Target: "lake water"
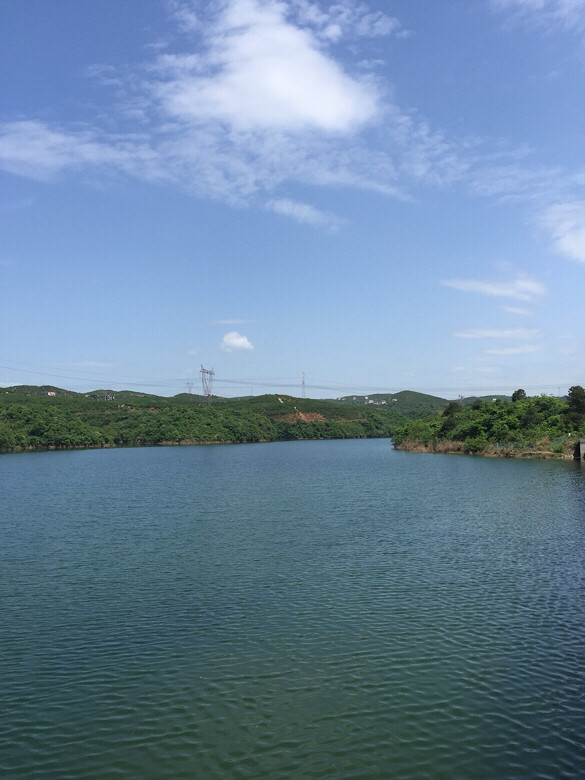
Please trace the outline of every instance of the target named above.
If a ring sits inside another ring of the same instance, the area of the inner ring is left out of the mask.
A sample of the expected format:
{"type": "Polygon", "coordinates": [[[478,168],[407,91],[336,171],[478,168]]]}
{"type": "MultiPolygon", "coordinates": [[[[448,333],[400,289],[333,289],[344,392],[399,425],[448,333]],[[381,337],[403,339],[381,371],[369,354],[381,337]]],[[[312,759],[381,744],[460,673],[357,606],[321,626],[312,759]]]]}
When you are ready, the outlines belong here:
{"type": "Polygon", "coordinates": [[[0,773],[1,777],[253,778],[585,778],[585,469],[578,463],[508,461],[396,452],[387,439],[40,453],[0,456],[0,773]]]}

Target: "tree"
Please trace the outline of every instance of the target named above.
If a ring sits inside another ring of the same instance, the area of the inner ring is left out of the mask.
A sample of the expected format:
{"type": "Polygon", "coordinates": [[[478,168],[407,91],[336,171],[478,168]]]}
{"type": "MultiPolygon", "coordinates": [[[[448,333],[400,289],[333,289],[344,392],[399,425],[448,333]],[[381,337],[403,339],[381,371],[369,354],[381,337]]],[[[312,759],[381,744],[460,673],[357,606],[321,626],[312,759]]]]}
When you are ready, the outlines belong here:
{"type": "Polygon", "coordinates": [[[573,386],[569,389],[568,396],[568,417],[573,424],[577,427],[580,427],[585,421],[585,389],[580,386],[573,386]]]}
{"type": "Polygon", "coordinates": [[[514,402],[521,400],[526,399],[526,392],[522,389],[520,388],[513,392],[511,399],[513,403],[514,402]]]}
{"type": "Polygon", "coordinates": [[[568,392],[569,411],[577,413],[585,413],[585,389],[580,386],[572,386],[568,392]]]}
{"type": "Polygon", "coordinates": [[[492,437],[496,443],[504,443],[508,441],[510,436],[510,430],[507,424],[502,420],[498,420],[493,426],[491,432],[492,437]]]}

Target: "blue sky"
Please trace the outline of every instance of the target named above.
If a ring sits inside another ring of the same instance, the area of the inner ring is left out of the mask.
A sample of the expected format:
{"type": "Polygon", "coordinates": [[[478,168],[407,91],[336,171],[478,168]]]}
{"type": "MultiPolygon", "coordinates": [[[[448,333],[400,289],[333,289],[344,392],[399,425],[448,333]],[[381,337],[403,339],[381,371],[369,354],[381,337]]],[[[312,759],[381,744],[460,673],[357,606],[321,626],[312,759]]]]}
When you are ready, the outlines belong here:
{"type": "Polygon", "coordinates": [[[0,102],[0,384],[54,384],[76,390],[133,388],[164,395],[200,389],[200,365],[216,370],[215,392],[225,396],[278,391],[300,395],[303,371],[309,397],[412,389],[448,397],[526,389],[529,394],[564,392],[585,379],[585,0],[469,0],[370,2],[291,0],[121,0],[117,2],[3,0],[0,102]]]}

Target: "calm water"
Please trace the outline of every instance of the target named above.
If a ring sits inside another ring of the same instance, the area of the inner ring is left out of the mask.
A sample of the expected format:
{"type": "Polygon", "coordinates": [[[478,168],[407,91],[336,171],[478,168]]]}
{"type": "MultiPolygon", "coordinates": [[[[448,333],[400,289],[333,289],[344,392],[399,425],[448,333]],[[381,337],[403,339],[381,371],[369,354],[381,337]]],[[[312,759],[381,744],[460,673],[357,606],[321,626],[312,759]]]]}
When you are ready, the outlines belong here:
{"type": "Polygon", "coordinates": [[[387,439],[29,454],[0,456],[0,773],[1,777],[390,778],[553,778],[585,776],[585,469],[578,464],[508,461],[395,452],[387,439]]]}

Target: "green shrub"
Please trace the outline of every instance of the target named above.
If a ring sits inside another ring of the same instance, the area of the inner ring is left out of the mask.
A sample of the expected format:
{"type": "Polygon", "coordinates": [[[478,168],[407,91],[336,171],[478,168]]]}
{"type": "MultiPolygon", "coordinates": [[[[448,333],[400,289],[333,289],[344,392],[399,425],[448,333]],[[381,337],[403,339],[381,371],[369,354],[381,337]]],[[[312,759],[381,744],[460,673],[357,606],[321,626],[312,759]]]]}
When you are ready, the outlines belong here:
{"type": "Polygon", "coordinates": [[[472,437],[465,440],[465,451],[471,454],[475,454],[483,451],[488,445],[487,439],[484,434],[479,436],[472,437]]]}

